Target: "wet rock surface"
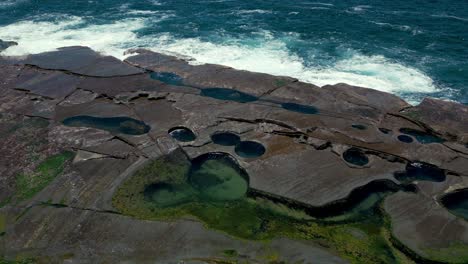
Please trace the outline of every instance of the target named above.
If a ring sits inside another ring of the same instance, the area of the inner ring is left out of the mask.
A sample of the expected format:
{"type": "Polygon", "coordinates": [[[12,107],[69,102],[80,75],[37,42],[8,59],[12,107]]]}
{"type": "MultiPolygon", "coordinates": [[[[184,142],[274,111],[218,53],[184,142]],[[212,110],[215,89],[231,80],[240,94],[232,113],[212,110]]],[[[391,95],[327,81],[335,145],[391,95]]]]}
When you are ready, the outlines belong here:
{"type": "MultiPolygon", "coordinates": [[[[468,222],[464,216],[468,183],[468,107],[463,105],[427,98],[420,105],[412,107],[396,96],[369,89],[341,84],[319,87],[290,78],[237,70],[219,65],[193,65],[179,58],[141,50],[123,62],[115,58],[101,55],[85,47],[66,47],[56,51],[19,58],[0,58],[0,78],[0,136],[3,141],[0,147],[0,224],[0,252],[7,258],[15,258],[19,253],[34,257],[39,256],[61,262],[65,257],[90,263],[119,261],[169,263],[181,261],[203,263],[233,257],[252,263],[269,263],[262,257],[274,251],[277,263],[345,263],[349,260],[343,252],[327,245],[328,250],[319,245],[324,241],[286,238],[280,234],[267,243],[241,240],[186,217],[164,221],[123,213],[116,208],[112,198],[118,189],[153,160],[178,152],[187,160],[196,161],[212,152],[232,157],[236,165],[216,164],[203,160],[189,178],[195,189],[212,199],[234,201],[243,196],[305,212],[307,219],[335,217],[352,212],[373,212],[381,208],[391,223],[391,244],[409,259],[458,263],[468,260],[468,222]],[[60,173],[45,173],[47,166],[58,166],[48,158],[64,151],[75,151],[75,158],[64,160],[60,173]],[[242,168],[242,177],[238,177],[237,167],[242,168]]],[[[154,182],[140,190],[147,201],[155,201],[166,207],[186,202],[189,194],[179,186],[154,182]]],[[[255,229],[260,233],[270,227],[265,221],[255,229]]],[[[367,235],[354,228],[352,234],[358,234],[361,239],[367,235]]]]}
{"type": "Polygon", "coordinates": [[[0,39],[0,52],[12,46],[18,45],[18,43],[13,41],[5,41],[0,39]]]}

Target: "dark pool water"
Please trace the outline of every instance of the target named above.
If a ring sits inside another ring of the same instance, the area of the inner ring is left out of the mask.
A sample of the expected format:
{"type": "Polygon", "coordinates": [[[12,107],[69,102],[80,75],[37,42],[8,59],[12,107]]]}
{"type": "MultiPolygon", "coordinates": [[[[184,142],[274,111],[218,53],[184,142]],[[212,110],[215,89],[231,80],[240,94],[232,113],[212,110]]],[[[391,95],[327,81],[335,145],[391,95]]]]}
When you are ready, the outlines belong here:
{"type": "Polygon", "coordinates": [[[183,85],[183,78],[176,74],[168,72],[152,72],[151,74],[150,72],[150,77],[155,80],[157,80],[170,85],[180,86],[183,85]]]}
{"type": "Polygon", "coordinates": [[[149,132],[150,128],[147,124],[141,121],[132,118],[126,117],[104,117],[82,116],[75,116],[63,120],[63,124],[67,126],[78,127],[88,127],[105,130],[114,133],[120,133],[130,135],[141,135],[149,132]]]}
{"type": "Polygon", "coordinates": [[[169,135],[175,139],[181,142],[190,142],[195,140],[196,139],[196,135],[193,132],[193,131],[185,127],[175,127],[177,128],[173,128],[168,131],[169,135]]]}
{"type": "Polygon", "coordinates": [[[413,142],[413,138],[409,136],[405,135],[400,135],[397,137],[399,141],[406,143],[411,143],[413,142]]]}
{"type": "Polygon", "coordinates": [[[421,131],[409,128],[401,128],[400,131],[401,133],[412,136],[419,142],[423,144],[436,143],[441,143],[445,141],[441,138],[435,135],[421,131]]]}
{"type": "Polygon", "coordinates": [[[352,127],[359,130],[365,130],[367,127],[363,125],[359,124],[353,124],[352,127]]]}
{"type": "Polygon", "coordinates": [[[248,188],[248,175],[231,157],[224,154],[205,154],[193,160],[189,176],[189,183],[200,193],[202,198],[215,201],[224,201],[240,199],[246,195],[248,188]]]}
{"type": "Polygon", "coordinates": [[[393,175],[398,181],[408,183],[406,182],[420,181],[424,181],[441,182],[445,181],[446,177],[444,170],[432,165],[424,163],[411,163],[406,166],[406,172],[397,172],[393,175]]]}
{"type": "Polygon", "coordinates": [[[244,158],[256,158],[262,156],[266,151],[265,147],[261,144],[257,142],[251,141],[243,141],[236,145],[235,150],[236,154],[244,158]]]}
{"type": "Polygon", "coordinates": [[[343,153],[343,159],[347,162],[351,164],[359,166],[363,166],[369,163],[369,159],[368,158],[363,151],[357,148],[350,148],[343,153]]]}
{"type": "Polygon", "coordinates": [[[299,204],[292,201],[286,201],[282,198],[252,190],[250,195],[254,197],[265,197],[265,198],[275,202],[284,204],[290,208],[303,211],[310,216],[327,221],[347,221],[351,219],[362,218],[369,218],[376,210],[381,201],[388,195],[397,191],[414,192],[415,190],[414,186],[410,185],[399,185],[389,180],[376,180],[355,189],[346,198],[338,200],[322,206],[311,206],[304,204],[299,204]]]}
{"type": "Polygon", "coordinates": [[[317,114],[319,111],[316,107],[307,105],[303,105],[294,103],[282,103],[281,106],[282,108],[287,110],[304,114],[317,114]]]}
{"type": "Polygon", "coordinates": [[[245,103],[257,101],[259,98],[255,96],[245,93],[233,89],[223,88],[206,88],[201,90],[201,95],[204,96],[214,98],[220,100],[233,101],[241,103],[245,103]]]}
{"type": "Polygon", "coordinates": [[[384,128],[379,128],[379,132],[380,131],[385,134],[389,134],[392,130],[384,128]]]}
{"type": "Polygon", "coordinates": [[[468,221],[468,189],[464,189],[462,190],[456,191],[448,194],[442,197],[441,201],[444,206],[450,211],[454,214],[463,218],[468,221]]]}
{"type": "Polygon", "coordinates": [[[218,132],[212,135],[211,136],[211,140],[216,144],[226,146],[233,146],[237,145],[240,141],[240,137],[237,135],[233,133],[229,132],[218,132]]]}

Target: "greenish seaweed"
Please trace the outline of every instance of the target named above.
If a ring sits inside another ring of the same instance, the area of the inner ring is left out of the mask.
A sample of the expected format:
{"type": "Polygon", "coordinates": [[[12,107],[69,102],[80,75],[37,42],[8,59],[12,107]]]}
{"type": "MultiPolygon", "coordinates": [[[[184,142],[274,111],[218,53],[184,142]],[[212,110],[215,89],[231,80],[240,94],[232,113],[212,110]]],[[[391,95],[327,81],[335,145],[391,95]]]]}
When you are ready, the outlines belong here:
{"type": "MultiPolygon", "coordinates": [[[[315,219],[300,210],[289,208],[279,203],[269,201],[260,197],[244,196],[240,198],[231,200],[203,199],[194,191],[190,201],[164,207],[145,196],[145,189],[152,184],[163,183],[178,186],[190,186],[190,173],[193,168],[191,163],[180,150],[173,154],[160,158],[149,163],[121,185],[113,197],[113,205],[121,213],[141,219],[170,221],[182,217],[190,217],[198,219],[208,227],[221,231],[236,237],[252,240],[270,240],[276,237],[288,237],[292,239],[310,240],[315,241],[337,253],[352,263],[404,263],[396,250],[389,241],[388,236],[389,231],[382,216],[380,206],[369,206],[382,197],[370,197],[370,201],[357,210],[366,213],[366,217],[356,221],[352,221],[347,217],[328,220],[315,219]]],[[[229,256],[235,258],[234,254],[229,256]]]]}
{"type": "Polygon", "coordinates": [[[23,173],[16,175],[16,186],[15,201],[21,201],[26,200],[32,198],[33,196],[44,188],[63,171],[65,162],[69,160],[73,157],[73,153],[68,151],[47,158],[37,166],[34,172],[30,174],[23,173]]]}

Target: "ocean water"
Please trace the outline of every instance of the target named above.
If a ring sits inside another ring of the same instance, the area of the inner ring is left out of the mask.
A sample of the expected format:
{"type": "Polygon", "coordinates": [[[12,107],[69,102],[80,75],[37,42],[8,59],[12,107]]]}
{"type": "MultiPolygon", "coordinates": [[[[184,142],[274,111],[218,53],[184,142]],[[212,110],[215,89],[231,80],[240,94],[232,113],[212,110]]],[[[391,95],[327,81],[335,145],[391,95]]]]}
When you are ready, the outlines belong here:
{"type": "Polygon", "coordinates": [[[5,50],[2,55],[20,55],[50,51],[62,46],[85,45],[104,53],[123,59],[125,50],[133,48],[146,48],[160,52],[193,58],[192,63],[218,63],[241,69],[294,77],[320,86],[342,82],[393,93],[416,105],[427,95],[468,104],[468,0],[404,0],[382,1],[360,0],[318,0],[323,2],[308,0],[287,1],[273,0],[83,0],[64,1],[60,0],[0,0],[0,39],[18,41],[19,45],[5,50]]]}

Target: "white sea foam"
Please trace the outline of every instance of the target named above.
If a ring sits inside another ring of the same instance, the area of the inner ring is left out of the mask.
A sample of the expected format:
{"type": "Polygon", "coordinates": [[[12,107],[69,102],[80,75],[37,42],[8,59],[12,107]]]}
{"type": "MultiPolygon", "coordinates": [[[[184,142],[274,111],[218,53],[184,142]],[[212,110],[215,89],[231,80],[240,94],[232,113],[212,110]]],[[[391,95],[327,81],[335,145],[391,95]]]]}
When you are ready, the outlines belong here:
{"type": "Polygon", "coordinates": [[[468,18],[459,17],[451,15],[445,14],[438,14],[434,15],[430,15],[433,17],[442,18],[448,18],[457,20],[467,22],[468,20],[468,18]]]}
{"type": "Polygon", "coordinates": [[[373,7],[369,5],[357,5],[359,6],[355,6],[350,9],[354,12],[361,13],[367,11],[367,9],[369,9],[373,7]]]}
{"type": "Polygon", "coordinates": [[[44,22],[23,21],[8,25],[0,28],[0,39],[13,40],[20,44],[17,46],[13,46],[2,52],[3,55],[12,56],[18,56],[33,53],[37,53],[54,50],[60,47],[78,45],[82,45],[91,47],[96,50],[119,58],[123,58],[123,53],[125,49],[133,47],[133,43],[138,42],[137,35],[133,32],[146,26],[143,18],[133,19],[127,19],[108,24],[96,25],[87,25],[85,19],[78,17],[66,16],[58,22],[44,22]]]}
{"type": "Polygon", "coordinates": [[[155,6],[159,6],[163,4],[159,1],[157,0],[149,0],[150,3],[155,6]]]}
{"type": "Polygon", "coordinates": [[[28,0],[3,0],[1,1],[0,2],[0,9],[4,9],[13,7],[19,4],[25,3],[30,1],[28,0]]]}
{"type": "Polygon", "coordinates": [[[295,77],[302,81],[309,82],[321,86],[328,84],[345,83],[364,87],[368,87],[383,91],[395,93],[414,92],[421,92],[428,93],[438,91],[432,79],[419,70],[389,60],[382,56],[366,56],[356,52],[328,67],[320,68],[313,66],[307,66],[303,59],[288,50],[285,43],[279,40],[270,40],[255,46],[244,46],[236,43],[226,44],[216,44],[193,38],[175,40],[169,35],[164,35],[154,42],[152,49],[156,51],[168,52],[186,55],[195,59],[197,63],[213,63],[227,65],[239,69],[261,72],[277,75],[283,75],[295,77]]]}
{"type": "Polygon", "coordinates": [[[334,6],[334,4],[330,3],[316,2],[312,2],[314,3],[309,3],[312,4],[317,5],[330,6],[334,6]]]}
{"type": "Polygon", "coordinates": [[[240,10],[235,12],[235,14],[241,15],[246,14],[271,14],[274,12],[271,10],[265,10],[259,9],[255,9],[253,10],[240,10]]]}
{"type": "Polygon", "coordinates": [[[409,32],[413,34],[413,35],[417,35],[423,33],[423,31],[418,29],[413,29],[412,27],[405,25],[398,25],[387,23],[382,22],[370,21],[372,23],[380,26],[389,28],[402,31],[409,32]]]}
{"type": "MultiPolygon", "coordinates": [[[[169,34],[138,36],[135,32],[146,27],[149,18],[154,22],[158,17],[119,20],[112,23],[96,25],[88,23],[85,18],[73,17],[68,16],[53,22],[22,21],[0,28],[0,39],[17,41],[19,45],[8,48],[1,54],[8,55],[22,55],[50,51],[62,46],[81,45],[88,46],[100,52],[123,59],[125,50],[132,48],[143,47],[149,48],[155,51],[180,54],[194,58],[197,63],[213,63],[227,65],[235,68],[278,75],[291,76],[320,86],[328,84],[344,83],[377,89],[383,91],[395,93],[416,92],[430,93],[437,90],[431,78],[419,70],[387,59],[382,56],[371,56],[363,55],[353,51],[339,59],[333,64],[321,67],[306,62],[313,62],[313,58],[302,58],[289,50],[286,44],[289,40],[276,38],[271,32],[261,31],[252,39],[248,40],[234,39],[227,38],[223,43],[215,43],[194,38],[179,39],[169,34]]],[[[286,38],[297,39],[301,38],[296,34],[289,34],[286,38]]],[[[159,19],[165,19],[165,15],[161,15],[159,19]]]]}
{"type": "Polygon", "coordinates": [[[125,14],[138,15],[152,15],[160,13],[158,12],[160,11],[148,10],[129,10],[125,12],[127,13],[125,14]]]}
{"type": "Polygon", "coordinates": [[[331,8],[324,7],[318,6],[320,7],[308,7],[305,9],[314,10],[328,10],[331,8]]]}

